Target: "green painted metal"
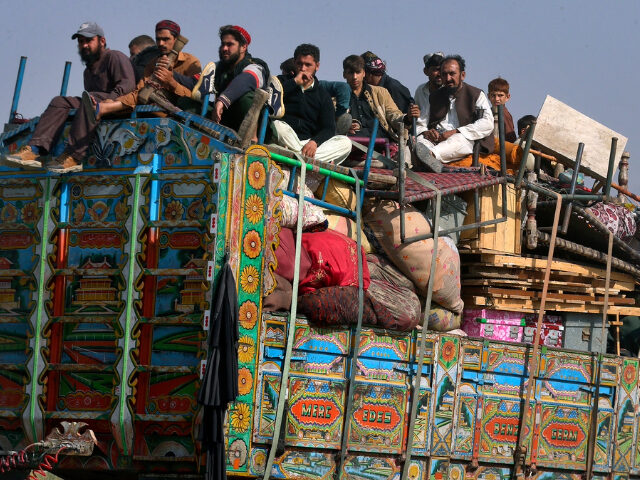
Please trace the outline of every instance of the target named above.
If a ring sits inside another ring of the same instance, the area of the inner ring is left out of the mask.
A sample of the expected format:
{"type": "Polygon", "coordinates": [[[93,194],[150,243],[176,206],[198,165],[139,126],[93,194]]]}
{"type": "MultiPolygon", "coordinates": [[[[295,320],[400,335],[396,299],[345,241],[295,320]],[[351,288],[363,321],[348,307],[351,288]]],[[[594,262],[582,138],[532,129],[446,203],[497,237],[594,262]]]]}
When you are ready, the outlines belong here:
{"type": "MultiPolygon", "coordinates": [[[[270,155],[272,159],[282,163],[312,171],[316,171],[323,175],[331,177],[352,185],[356,183],[356,180],[350,176],[329,170],[321,167],[317,167],[309,163],[304,162],[274,153],[270,151],[270,155]]],[[[364,185],[363,180],[359,180],[360,185],[364,185]]]]}
{"type": "Polygon", "coordinates": [[[141,175],[136,173],[135,180],[134,202],[132,216],[132,224],[130,232],[131,237],[129,255],[129,263],[127,287],[126,315],[125,319],[124,338],[123,361],[123,366],[120,378],[119,420],[120,431],[123,441],[124,455],[129,455],[126,439],[126,434],[124,424],[124,420],[126,404],[126,387],[129,356],[130,333],[132,316],[134,283],[135,254],[137,246],[137,228],[139,212],[141,175]]]}
{"type": "Polygon", "coordinates": [[[37,400],[38,365],[40,354],[40,342],[42,327],[42,317],[44,305],[45,274],[46,260],[46,253],[48,245],[48,225],[50,218],[50,184],[51,180],[49,176],[46,180],[46,185],[44,195],[44,211],[42,237],[42,241],[40,251],[40,258],[37,305],[36,322],[34,334],[35,345],[34,343],[33,366],[31,380],[31,387],[29,411],[29,419],[32,430],[33,439],[37,441],[37,432],[35,426],[35,411],[37,400]]]}

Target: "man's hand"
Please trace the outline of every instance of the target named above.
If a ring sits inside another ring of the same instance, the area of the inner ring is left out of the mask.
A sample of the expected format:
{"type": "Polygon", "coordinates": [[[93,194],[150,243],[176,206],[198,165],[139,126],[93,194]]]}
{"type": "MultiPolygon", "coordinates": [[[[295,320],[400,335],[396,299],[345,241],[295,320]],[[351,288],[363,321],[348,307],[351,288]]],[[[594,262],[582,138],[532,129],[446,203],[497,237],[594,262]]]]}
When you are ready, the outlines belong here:
{"type": "Polygon", "coordinates": [[[354,119],[352,119],[352,122],[350,128],[348,132],[349,135],[354,135],[360,130],[361,126],[360,122],[358,120],[354,119]]]}
{"type": "Polygon", "coordinates": [[[225,106],[223,102],[219,100],[217,100],[214,104],[213,110],[212,113],[212,118],[214,122],[219,123],[221,119],[225,106]]]}
{"type": "Polygon", "coordinates": [[[440,133],[435,129],[430,129],[422,133],[423,137],[435,144],[439,143],[440,133]]]}
{"type": "Polygon", "coordinates": [[[312,79],[312,77],[305,73],[301,71],[294,77],[294,79],[295,83],[299,86],[303,86],[309,83],[312,79]]]}
{"type": "Polygon", "coordinates": [[[301,151],[301,154],[306,157],[314,159],[317,148],[317,143],[313,140],[309,140],[304,146],[301,151]]]}
{"type": "Polygon", "coordinates": [[[420,110],[419,106],[415,104],[411,104],[409,107],[409,112],[408,110],[407,116],[411,118],[419,118],[421,113],[420,110]]]}
{"type": "Polygon", "coordinates": [[[177,85],[177,81],[174,79],[172,71],[164,67],[156,67],[154,74],[157,80],[161,87],[170,90],[174,90],[177,85]]]}
{"type": "Polygon", "coordinates": [[[439,141],[441,142],[446,140],[455,134],[458,133],[457,130],[453,129],[455,130],[451,130],[443,132],[440,136],[440,140],[439,141]]]}

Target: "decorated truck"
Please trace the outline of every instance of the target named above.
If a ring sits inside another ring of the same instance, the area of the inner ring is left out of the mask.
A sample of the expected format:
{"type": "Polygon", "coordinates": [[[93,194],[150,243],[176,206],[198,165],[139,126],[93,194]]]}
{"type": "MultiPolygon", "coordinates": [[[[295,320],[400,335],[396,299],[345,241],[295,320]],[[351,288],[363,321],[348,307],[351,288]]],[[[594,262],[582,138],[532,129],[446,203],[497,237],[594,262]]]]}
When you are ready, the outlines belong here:
{"type": "MultiPolygon", "coordinates": [[[[274,288],[281,229],[283,195],[293,195],[301,208],[303,200],[287,184],[284,173],[304,179],[307,168],[352,186],[359,197],[352,217],[360,227],[361,194],[373,189],[355,170],[345,171],[292,158],[260,145],[244,147],[235,132],[195,114],[175,112],[159,118],[157,106],[142,106],[129,117],[101,121],[82,172],[65,175],[0,167],[0,469],[7,474],[52,468],[59,477],[202,478],[207,468],[205,450],[197,438],[204,423],[197,395],[208,368],[208,342],[221,275],[227,263],[233,274],[238,315],[237,366],[238,396],[228,407],[224,428],[226,475],[237,478],[394,480],[399,479],[627,479],[640,477],[640,367],[638,358],[546,346],[540,338],[552,271],[558,273],[551,246],[537,259],[544,293],[541,307],[533,310],[534,323],[515,323],[516,343],[430,331],[427,320],[407,332],[362,324],[362,310],[356,323],[321,327],[296,312],[296,296],[289,312],[270,312],[263,308],[263,298],[274,288]],[[521,332],[531,324],[535,332],[527,342],[521,332]]],[[[634,272],[616,269],[610,252],[607,274],[588,281],[605,294],[604,305],[575,307],[574,312],[607,312],[601,318],[634,310],[613,306],[615,293],[636,288],[634,272]]],[[[440,203],[446,191],[435,174],[426,174],[406,188],[425,191],[435,211],[433,232],[437,244],[440,203]]],[[[28,141],[38,118],[9,126],[0,137],[2,151],[13,152],[28,141]]],[[[510,179],[476,172],[474,192],[488,185],[506,190],[510,179]]],[[[547,191],[519,178],[522,191],[547,191]]],[[[68,123],[53,153],[61,152],[68,134],[68,123]]],[[[480,218],[480,229],[496,227],[495,219],[480,218]]],[[[425,308],[428,312],[434,285],[430,284],[425,308]]],[[[558,228],[557,217],[551,229],[553,239],[558,228]]]]}

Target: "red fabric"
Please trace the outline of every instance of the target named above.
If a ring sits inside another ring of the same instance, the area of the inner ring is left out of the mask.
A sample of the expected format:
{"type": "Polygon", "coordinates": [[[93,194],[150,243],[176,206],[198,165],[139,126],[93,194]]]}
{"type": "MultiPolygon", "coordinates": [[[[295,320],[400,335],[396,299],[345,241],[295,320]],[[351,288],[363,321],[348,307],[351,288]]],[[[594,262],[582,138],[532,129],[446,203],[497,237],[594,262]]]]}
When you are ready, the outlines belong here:
{"type": "Polygon", "coordinates": [[[251,42],[251,37],[247,31],[243,28],[237,25],[235,25],[231,27],[231,28],[237,31],[245,40],[248,46],[251,42]]]}
{"type": "Polygon", "coordinates": [[[176,23],[170,20],[163,20],[159,22],[156,25],[155,29],[156,31],[166,29],[170,31],[176,37],[180,35],[180,30],[181,32],[180,26],[176,23]]]}
{"type": "MultiPolygon", "coordinates": [[[[322,232],[302,233],[302,245],[311,258],[311,266],[306,276],[301,280],[299,290],[300,294],[312,292],[319,288],[333,286],[358,286],[357,246],[355,241],[336,231],[329,230],[322,232]]],[[[368,289],[370,282],[370,275],[363,248],[361,250],[364,290],[368,289]]]]}
{"type": "MultiPolygon", "coordinates": [[[[293,283],[294,272],[295,250],[295,237],[293,231],[287,228],[282,228],[279,236],[280,242],[278,247],[275,252],[277,260],[277,268],[274,272],[293,283]]],[[[307,275],[308,271],[311,266],[311,259],[303,246],[301,250],[300,261],[300,279],[304,279],[307,275]]]]}

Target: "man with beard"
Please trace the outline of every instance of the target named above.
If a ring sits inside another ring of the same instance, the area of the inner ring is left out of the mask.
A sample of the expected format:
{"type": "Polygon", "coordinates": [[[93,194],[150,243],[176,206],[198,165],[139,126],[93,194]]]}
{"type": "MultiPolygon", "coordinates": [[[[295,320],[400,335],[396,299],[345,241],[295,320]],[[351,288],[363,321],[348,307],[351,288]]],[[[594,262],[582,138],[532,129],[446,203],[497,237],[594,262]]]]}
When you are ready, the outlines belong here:
{"type": "Polygon", "coordinates": [[[309,44],[301,44],[294,51],[295,75],[292,77],[282,76],[278,77],[282,83],[285,112],[281,120],[275,120],[272,124],[272,130],[279,144],[303,155],[317,160],[339,164],[346,159],[351,150],[351,142],[346,136],[336,135],[335,110],[329,93],[321,87],[315,75],[319,67],[320,52],[317,46],[309,44]]]}
{"type": "Polygon", "coordinates": [[[181,79],[182,84],[193,89],[192,98],[200,101],[208,94],[218,93],[212,104],[211,117],[214,121],[237,131],[246,115],[252,105],[256,89],[264,88],[269,82],[270,75],[268,66],[263,60],[253,57],[248,51],[248,47],[251,42],[251,36],[245,29],[237,25],[224,25],[219,30],[220,45],[219,50],[219,60],[216,64],[210,63],[205,68],[206,73],[201,78],[181,79]]]}
{"type": "MultiPolygon", "coordinates": [[[[71,125],[68,144],[61,155],[47,163],[46,167],[52,171],[60,173],[82,170],[82,160],[90,143],[95,124],[81,107],[81,98],[56,96],[41,116],[31,140],[14,154],[5,156],[6,163],[24,168],[42,168],[42,162],[56,143],[63,125],[68,118],[70,110],[77,109],[71,125]]],[[[84,73],[84,88],[96,99],[112,99],[131,91],[135,87],[134,72],[130,61],[122,52],[107,49],[103,29],[94,22],[85,22],[71,38],[77,39],[79,55],[86,66],[84,73]]]]}
{"type": "Polygon", "coordinates": [[[418,138],[416,149],[417,157],[430,168],[435,171],[441,170],[442,164],[454,161],[472,153],[474,141],[479,140],[482,153],[492,153],[494,148],[493,129],[493,116],[488,98],[482,90],[464,83],[465,74],[465,60],[458,55],[451,55],[444,58],[441,64],[440,72],[444,86],[429,95],[429,112],[424,120],[428,128],[418,138]]]}
{"type": "Polygon", "coordinates": [[[180,51],[172,66],[167,55],[173,50],[177,38],[180,34],[180,25],[170,20],[162,20],[155,25],[156,42],[160,55],[153,61],[149,62],[145,68],[143,77],[137,84],[135,90],[112,101],[101,102],[97,104],[95,114],[98,119],[107,114],[133,110],[137,104],[139,91],[149,84],[162,89],[171,103],[177,104],[181,98],[190,98],[191,90],[183,85],[180,81],[183,75],[189,78],[199,75],[201,71],[200,61],[194,56],[180,51]]]}

